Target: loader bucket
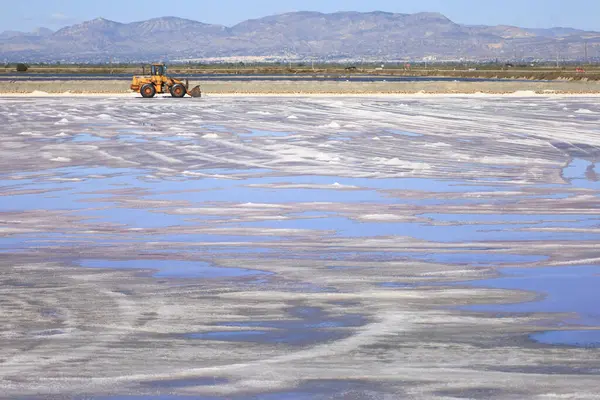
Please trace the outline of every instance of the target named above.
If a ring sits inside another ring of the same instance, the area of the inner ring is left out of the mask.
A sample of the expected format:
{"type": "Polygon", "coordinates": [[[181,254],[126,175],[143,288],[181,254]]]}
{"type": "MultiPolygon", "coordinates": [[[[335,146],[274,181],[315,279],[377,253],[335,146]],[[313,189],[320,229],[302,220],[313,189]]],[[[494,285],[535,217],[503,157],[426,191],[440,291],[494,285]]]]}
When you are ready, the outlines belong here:
{"type": "Polygon", "coordinates": [[[200,86],[196,86],[190,90],[188,90],[188,94],[192,97],[201,97],[201,91],[200,86]]]}

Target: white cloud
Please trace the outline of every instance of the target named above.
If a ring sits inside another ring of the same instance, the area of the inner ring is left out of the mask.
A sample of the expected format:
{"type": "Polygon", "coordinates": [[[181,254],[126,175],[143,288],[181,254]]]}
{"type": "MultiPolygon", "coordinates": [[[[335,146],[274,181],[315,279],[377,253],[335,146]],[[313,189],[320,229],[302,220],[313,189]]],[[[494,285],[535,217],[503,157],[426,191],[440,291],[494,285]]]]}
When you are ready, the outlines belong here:
{"type": "Polygon", "coordinates": [[[74,24],[80,21],[76,18],[70,16],[61,12],[55,12],[51,14],[47,17],[46,24],[55,29],[74,24]]]}
{"type": "Polygon", "coordinates": [[[56,12],[50,15],[50,19],[56,21],[61,21],[70,20],[71,18],[63,13],[59,12],[56,12]]]}

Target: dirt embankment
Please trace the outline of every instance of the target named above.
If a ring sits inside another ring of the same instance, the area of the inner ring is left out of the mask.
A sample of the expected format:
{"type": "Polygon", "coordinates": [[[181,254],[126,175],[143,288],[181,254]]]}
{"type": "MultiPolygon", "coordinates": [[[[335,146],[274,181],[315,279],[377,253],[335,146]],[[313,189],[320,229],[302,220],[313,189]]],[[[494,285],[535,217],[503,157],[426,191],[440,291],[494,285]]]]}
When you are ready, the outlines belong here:
{"type": "MultiPolygon", "coordinates": [[[[232,81],[213,82],[190,82],[191,85],[200,84],[204,93],[211,94],[366,94],[372,94],[457,93],[471,94],[476,93],[504,94],[525,91],[538,93],[577,94],[593,94],[600,93],[600,82],[562,81],[543,82],[535,81],[457,82],[318,82],[296,81],[232,81]]],[[[53,94],[73,93],[78,94],[112,94],[131,93],[128,81],[61,81],[49,80],[47,81],[12,81],[0,82],[0,93],[9,94],[22,93],[22,94],[43,92],[53,94]]]]}
{"type": "MultiPolygon", "coordinates": [[[[391,66],[383,68],[372,66],[354,66],[330,65],[324,66],[302,65],[264,65],[260,66],[222,65],[175,65],[168,66],[170,73],[174,75],[207,74],[205,75],[223,74],[239,76],[261,75],[328,76],[345,77],[363,75],[387,76],[424,77],[475,78],[498,79],[600,81],[600,67],[593,65],[568,65],[560,67],[535,67],[523,66],[509,67],[498,65],[492,67],[475,64],[452,67],[446,66],[424,66],[415,65],[407,69],[391,66]]],[[[27,70],[27,75],[46,74],[116,74],[143,75],[148,71],[142,69],[140,65],[116,65],[112,66],[100,65],[77,66],[71,65],[48,65],[44,66],[34,65],[27,70]]],[[[0,67],[0,74],[9,74],[24,75],[16,72],[16,66],[12,65],[7,67],[0,67]]]]}

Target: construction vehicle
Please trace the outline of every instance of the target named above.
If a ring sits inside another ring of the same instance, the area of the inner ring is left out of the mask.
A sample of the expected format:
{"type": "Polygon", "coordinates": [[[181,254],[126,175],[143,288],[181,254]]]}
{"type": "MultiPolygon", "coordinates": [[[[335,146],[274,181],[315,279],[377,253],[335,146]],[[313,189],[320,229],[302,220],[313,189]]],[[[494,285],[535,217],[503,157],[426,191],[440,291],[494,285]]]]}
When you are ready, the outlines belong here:
{"type": "Polygon", "coordinates": [[[181,98],[187,94],[193,97],[201,97],[201,90],[198,85],[189,91],[189,83],[186,79],[186,82],[167,76],[167,67],[163,64],[152,64],[150,69],[151,71],[151,76],[134,76],[130,87],[133,91],[138,92],[145,98],[153,98],[156,94],[171,93],[172,97],[181,98]]]}

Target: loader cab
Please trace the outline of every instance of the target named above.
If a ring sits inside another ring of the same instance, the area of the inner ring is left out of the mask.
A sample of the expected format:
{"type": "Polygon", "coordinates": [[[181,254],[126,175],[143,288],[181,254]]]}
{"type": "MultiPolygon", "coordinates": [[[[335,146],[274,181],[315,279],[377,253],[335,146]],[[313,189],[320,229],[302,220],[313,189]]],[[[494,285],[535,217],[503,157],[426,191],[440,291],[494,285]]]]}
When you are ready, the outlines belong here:
{"type": "Polygon", "coordinates": [[[154,76],[165,76],[166,74],[167,67],[163,64],[152,64],[151,67],[151,74],[154,76]]]}

